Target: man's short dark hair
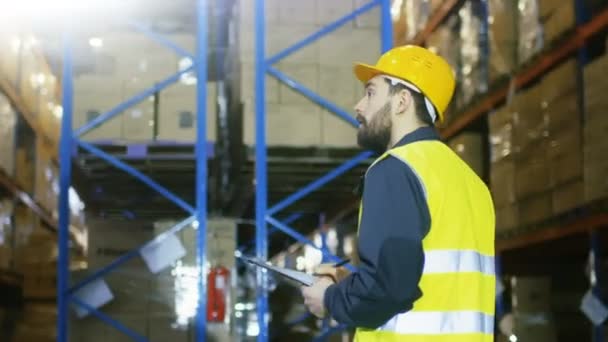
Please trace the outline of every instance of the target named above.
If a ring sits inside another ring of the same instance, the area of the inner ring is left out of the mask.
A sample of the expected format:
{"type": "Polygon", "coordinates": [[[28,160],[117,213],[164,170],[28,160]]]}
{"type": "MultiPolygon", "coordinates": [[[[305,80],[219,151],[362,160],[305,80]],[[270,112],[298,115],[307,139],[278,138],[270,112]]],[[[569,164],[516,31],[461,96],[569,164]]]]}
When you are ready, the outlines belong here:
{"type": "Polygon", "coordinates": [[[393,85],[391,81],[387,79],[385,79],[389,86],[389,94],[394,95],[403,90],[408,90],[412,96],[414,101],[416,115],[419,120],[425,124],[433,127],[434,123],[431,116],[426,107],[423,94],[413,91],[409,90],[404,84],[398,83],[393,85]]]}

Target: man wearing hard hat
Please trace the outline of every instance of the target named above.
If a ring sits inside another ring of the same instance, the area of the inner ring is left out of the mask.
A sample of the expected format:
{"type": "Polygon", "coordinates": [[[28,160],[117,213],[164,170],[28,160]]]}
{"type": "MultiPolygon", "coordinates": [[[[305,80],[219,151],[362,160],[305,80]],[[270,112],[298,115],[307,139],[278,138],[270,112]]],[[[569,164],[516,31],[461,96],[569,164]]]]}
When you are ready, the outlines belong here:
{"type": "MultiPolygon", "coordinates": [[[[319,277],[313,286],[302,288],[305,303],[313,314],[319,317],[330,317],[338,322],[357,328],[355,341],[468,341],[493,341],[495,288],[494,261],[494,210],[490,194],[485,184],[468,165],[440,140],[434,124],[442,122],[455,88],[454,74],[447,62],[427,49],[416,46],[401,46],[382,54],[376,65],[357,64],[354,69],[356,76],[365,86],[365,94],[355,108],[359,125],[357,137],[360,146],[377,152],[381,155],[366,171],[359,220],[358,245],[360,264],[357,271],[333,282],[330,277],[319,277]]],[[[336,273],[323,266],[319,272],[336,273]]]]}

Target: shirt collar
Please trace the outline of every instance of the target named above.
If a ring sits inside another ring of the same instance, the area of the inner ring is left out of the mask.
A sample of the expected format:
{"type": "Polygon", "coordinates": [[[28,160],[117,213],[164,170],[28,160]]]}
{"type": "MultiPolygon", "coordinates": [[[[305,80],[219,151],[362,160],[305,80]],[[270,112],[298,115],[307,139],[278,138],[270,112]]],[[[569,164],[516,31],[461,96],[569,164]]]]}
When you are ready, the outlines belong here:
{"type": "Polygon", "coordinates": [[[440,140],[440,136],[434,126],[426,126],[417,129],[407,134],[400,139],[392,148],[401,146],[418,141],[429,140],[440,140]]]}

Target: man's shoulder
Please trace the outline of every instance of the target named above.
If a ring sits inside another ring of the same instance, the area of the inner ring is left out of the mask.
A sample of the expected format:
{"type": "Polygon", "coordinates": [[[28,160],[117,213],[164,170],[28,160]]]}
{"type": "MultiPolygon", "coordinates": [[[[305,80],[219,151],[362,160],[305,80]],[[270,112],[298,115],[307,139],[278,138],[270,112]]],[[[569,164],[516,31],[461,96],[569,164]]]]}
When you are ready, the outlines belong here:
{"type": "Polygon", "coordinates": [[[366,179],[372,179],[379,178],[383,179],[396,177],[400,177],[412,175],[413,177],[413,172],[409,166],[399,159],[391,154],[387,154],[370,166],[366,173],[366,179]]]}

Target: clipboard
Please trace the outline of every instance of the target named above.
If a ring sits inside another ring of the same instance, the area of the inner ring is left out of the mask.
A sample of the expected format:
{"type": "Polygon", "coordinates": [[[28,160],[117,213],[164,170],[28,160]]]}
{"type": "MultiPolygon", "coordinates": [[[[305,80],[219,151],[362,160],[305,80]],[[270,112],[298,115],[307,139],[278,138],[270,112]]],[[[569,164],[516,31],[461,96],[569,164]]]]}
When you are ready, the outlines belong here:
{"type": "Polygon", "coordinates": [[[290,269],[273,266],[272,265],[257,258],[244,256],[240,256],[240,258],[247,262],[256,266],[261,267],[274,272],[298,283],[305,286],[311,286],[314,282],[315,278],[310,274],[290,269]]]}

